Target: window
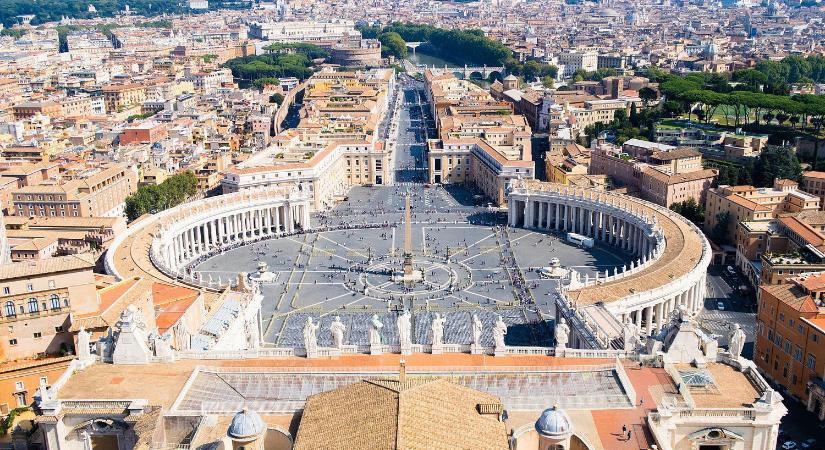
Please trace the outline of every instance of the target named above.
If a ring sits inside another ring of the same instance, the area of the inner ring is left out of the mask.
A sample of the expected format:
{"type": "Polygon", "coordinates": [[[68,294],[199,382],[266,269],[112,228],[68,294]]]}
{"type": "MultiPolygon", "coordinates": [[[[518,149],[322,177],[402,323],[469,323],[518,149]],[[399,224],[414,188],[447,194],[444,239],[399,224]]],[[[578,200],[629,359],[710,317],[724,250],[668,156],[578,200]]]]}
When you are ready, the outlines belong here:
{"type": "Polygon", "coordinates": [[[25,390],[24,383],[23,381],[16,381],[15,384],[15,390],[17,391],[21,391],[25,390]]]}
{"type": "Polygon", "coordinates": [[[16,338],[13,338],[9,340],[9,345],[12,346],[16,346],[17,344],[18,343],[16,338]]]}
{"type": "MultiPolygon", "coordinates": [[[[779,314],[779,320],[782,322],[784,322],[784,314],[785,313],[781,312],[779,314]]],[[[781,272],[780,273],[781,275],[781,272]]]]}
{"type": "Polygon", "coordinates": [[[816,359],[814,355],[810,354],[807,355],[806,366],[811,370],[815,370],[816,363],[816,359]]]}
{"type": "Polygon", "coordinates": [[[10,295],[10,289],[7,285],[6,287],[3,287],[3,294],[6,295],[10,295]]]}
{"type": "Polygon", "coordinates": [[[64,330],[63,326],[57,326],[53,328],[55,328],[55,332],[59,333],[64,331],[64,330]]]}
{"type": "Polygon", "coordinates": [[[27,292],[32,292],[34,291],[33,284],[29,283],[28,285],[27,283],[27,292]]]}
{"type": "Polygon", "coordinates": [[[795,346],[793,354],[793,356],[795,360],[800,361],[802,360],[802,350],[799,346],[795,346]]]}
{"type": "Polygon", "coordinates": [[[17,393],[15,395],[17,402],[17,406],[19,407],[23,407],[27,406],[26,398],[26,394],[24,393],[17,393]]]}
{"type": "Polygon", "coordinates": [[[50,280],[49,279],[48,284],[49,289],[54,289],[56,284],[54,280],[50,280]]]}
{"type": "Polygon", "coordinates": [[[16,315],[15,305],[13,301],[7,301],[5,304],[5,312],[6,316],[12,316],[12,317],[16,315]]]}
{"type": "Polygon", "coordinates": [[[35,339],[39,339],[42,338],[42,332],[35,332],[34,331],[33,336],[35,339]]]}
{"type": "Polygon", "coordinates": [[[50,297],[51,307],[51,309],[59,309],[60,307],[60,299],[58,295],[53,293],[50,297]]]}
{"type": "Polygon", "coordinates": [[[39,311],[39,307],[37,299],[33,298],[30,298],[28,302],[28,312],[31,313],[35,313],[39,311]]]}
{"type": "Polygon", "coordinates": [[[791,343],[787,338],[784,342],[783,349],[785,353],[790,354],[791,352],[791,343]]]}

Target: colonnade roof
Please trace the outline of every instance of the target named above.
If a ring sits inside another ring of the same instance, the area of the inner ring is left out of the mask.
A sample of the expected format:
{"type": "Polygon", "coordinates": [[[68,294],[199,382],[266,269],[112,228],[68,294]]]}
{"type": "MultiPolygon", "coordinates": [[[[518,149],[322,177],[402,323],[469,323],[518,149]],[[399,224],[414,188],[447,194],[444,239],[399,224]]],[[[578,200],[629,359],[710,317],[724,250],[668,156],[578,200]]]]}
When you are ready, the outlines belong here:
{"type": "MultiPolygon", "coordinates": [[[[288,199],[291,189],[281,187],[259,191],[246,191],[193,202],[180,205],[172,210],[153,216],[144,216],[131,224],[122,240],[109,248],[108,252],[114,252],[110,260],[116,273],[122,278],[139,277],[149,281],[155,281],[175,285],[185,284],[173,279],[156,268],[150,258],[150,250],[153,241],[162,230],[162,226],[180,222],[191,215],[212,210],[224,210],[230,205],[236,205],[245,200],[251,200],[270,197],[288,199]]],[[[205,305],[210,305],[220,297],[220,293],[203,290],[205,305]]]]}
{"type": "Polygon", "coordinates": [[[664,208],[632,197],[604,192],[530,180],[524,183],[528,192],[567,192],[567,195],[588,198],[592,195],[604,201],[609,201],[626,210],[631,209],[636,213],[656,218],[666,241],[665,249],[659,258],[645,269],[617,280],[569,291],[568,298],[579,305],[594,304],[598,302],[610,303],[635,294],[653,290],[678,279],[696,268],[702,257],[704,239],[684,218],[664,208]]]}

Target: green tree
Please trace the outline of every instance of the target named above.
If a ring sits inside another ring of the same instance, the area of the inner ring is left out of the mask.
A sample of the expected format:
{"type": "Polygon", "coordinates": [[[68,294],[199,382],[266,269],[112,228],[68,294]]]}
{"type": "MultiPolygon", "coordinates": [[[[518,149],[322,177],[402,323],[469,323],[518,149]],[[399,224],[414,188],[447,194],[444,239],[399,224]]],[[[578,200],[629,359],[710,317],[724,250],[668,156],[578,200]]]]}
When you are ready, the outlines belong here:
{"type": "Polygon", "coordinates": [[[658,96],[657,92],[653,89],[649,87],[644,87],[639,90],[639,97],[643,102],[646,109],[653,101],[657,100],[658,96]]]}
{"type": "Polygon", "coordinates": [[[770,145],[766,147],[761,153],[754,164],[753,177],[754,186],[759,187],[769,187],[773,185],[775,179],[780,178],[794,180],[798,180],[802,173],[802,169],[798,159],[795,153],[787,147],[770,145]]]}
{"type": "Polygon", "coordinates": [[[715,217],[716,219],[716,223],[713,228],[710,236],[713,241],[720,245],[729,244],[728,231],[731,220],[729,211],[719,212],[715,217]]]}
{"type": "Polygon", "coordinates": [[[378,35],[378,39],[382,45],[381,52],[383,57],[393,56],[398,59],[403,59],[407,57],[408,52],[405,41],[397,32],[385,32],[378,35]]]}
{"type": "Polygon", "coordinates": [[[705,215],[704,207],[697,202],[694,198],[691,198],[682,202],[673,203],[670,208],[672,210],[683,216],[689,220],[697,224],[701,224],[704,220],[704,213],[705,215]]]}
{"type": "Polygon", "coordinates": [[[170,177],[158,185],[142,186],[139,190],[125,199],[125,207],[127,219],[132,221],[145,214],[153,214],[171,207],[176,206],[197,193],[198,181],[196,176],[190,170],[170,177]]]}

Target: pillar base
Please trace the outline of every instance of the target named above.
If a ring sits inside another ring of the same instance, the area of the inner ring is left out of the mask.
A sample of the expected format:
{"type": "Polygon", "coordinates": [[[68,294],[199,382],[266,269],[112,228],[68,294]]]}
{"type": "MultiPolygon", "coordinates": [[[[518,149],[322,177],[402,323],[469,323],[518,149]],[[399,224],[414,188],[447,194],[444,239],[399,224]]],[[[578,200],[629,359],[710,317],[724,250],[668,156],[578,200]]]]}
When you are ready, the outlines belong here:
{"type": "Polygon", "coordinates": [[[373,355],[382,355],[383,353],[383,345],[379,344],[371,344],[370,347],[370,354],[373,355]]]}

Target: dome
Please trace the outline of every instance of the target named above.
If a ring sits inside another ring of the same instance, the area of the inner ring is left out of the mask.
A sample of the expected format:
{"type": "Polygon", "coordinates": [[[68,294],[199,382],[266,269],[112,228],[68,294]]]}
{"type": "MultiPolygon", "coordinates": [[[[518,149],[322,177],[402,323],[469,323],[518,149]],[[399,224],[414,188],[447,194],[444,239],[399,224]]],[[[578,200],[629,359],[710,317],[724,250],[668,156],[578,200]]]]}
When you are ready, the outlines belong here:
{"type": "Polygon", "coordinates": [[[572,427],[569,419],[564,411],[554,406],[545,410],[535,424],[536,431],[541,435],[551,437],[557,437],[572,432],[572,427]]]}
{"type": "Polygon", "coordinates": [[[227,431],[227,435],[231,438],[237,440],[250,440],[255,438],[262,434],[266,429],[264,422],[256,412],[245,408],[243,410],[235,414],[227,431]]]}

